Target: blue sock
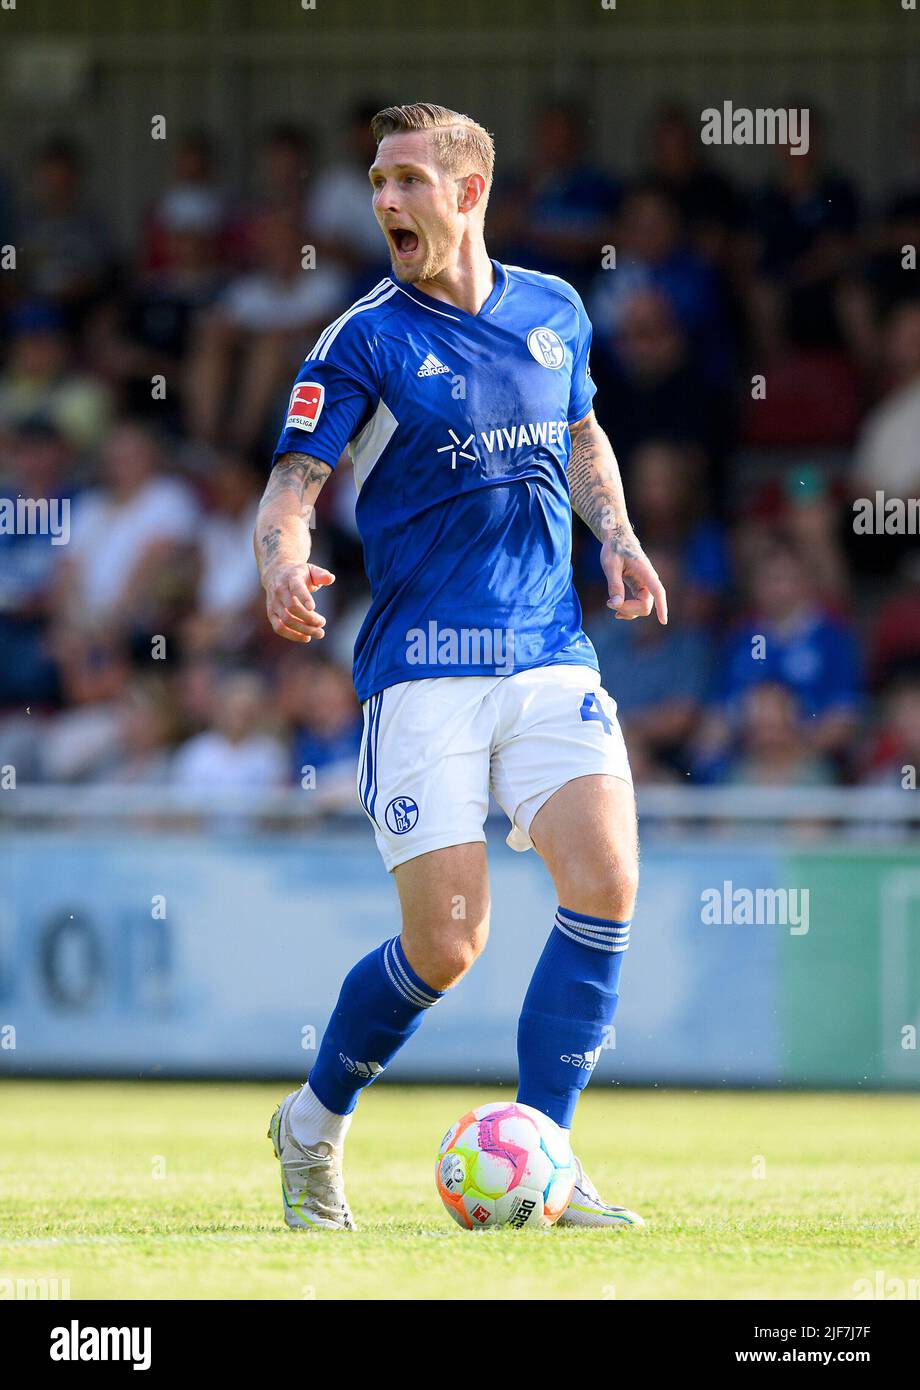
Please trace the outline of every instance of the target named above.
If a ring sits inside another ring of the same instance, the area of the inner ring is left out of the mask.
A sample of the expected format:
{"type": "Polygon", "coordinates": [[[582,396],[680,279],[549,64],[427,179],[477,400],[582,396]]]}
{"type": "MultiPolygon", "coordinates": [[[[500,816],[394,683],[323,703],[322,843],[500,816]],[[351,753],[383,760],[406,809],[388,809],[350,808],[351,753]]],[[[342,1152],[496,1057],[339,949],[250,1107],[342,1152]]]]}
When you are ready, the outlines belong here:
{"type": "Polygon", "coordinates": [[[398,937],[391,938],[359,961],[347,975],[308,1079],[310,1088],[326,1108],[342,1116],[354,1110],[359,1093],[374,1080],[418,1028],[425,1011],[440,999],[443,993],[430,988],[410,967],[398,937]]]}
{"type": "Polygon", "coordinates": [[[623,955],[629,943],[629,922],[619,922],[588,916],[559,907],[554,927],[534,972],[523,1005],[518,1027],[519,1101],[545,1113],[566,1129],[570,1128],[577,1099],[590,1078],[618,1003],[618,987],[623,955]]]}

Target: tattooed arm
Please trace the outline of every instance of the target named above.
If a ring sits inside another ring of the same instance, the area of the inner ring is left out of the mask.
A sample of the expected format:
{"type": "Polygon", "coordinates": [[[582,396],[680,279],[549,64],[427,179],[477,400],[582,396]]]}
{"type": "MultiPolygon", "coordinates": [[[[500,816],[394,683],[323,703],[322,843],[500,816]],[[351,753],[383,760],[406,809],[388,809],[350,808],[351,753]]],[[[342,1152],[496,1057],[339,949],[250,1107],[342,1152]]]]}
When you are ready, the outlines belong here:
{"type": "Polygon", "coordinates": [[[318,613],[312,595],[317,588],[334,582],[334,576],[326,570],[309,563],[311,546],[310,523],[316,499],[333,469],[322,461],[303,453],[287,453],[282,456],[273,469],[259,507],[253,540],[261,581],[265,591],[268,617],[275,632],[291,641],[305,643],[324,636],[325,618],[318,613]]]}
{"type": "Polygon", "coordinates": [[[609,440],[592,413],[570,427],[571,453],[567,469],[572,508],[602,543],[601,562],[608,581],[608,607],[615,609],[615,617],[627,620],[651,615],[653,607],[661,624],[667,623],[667,597],[656,572],[645,555],[629,521],[619,468],[609,440]],[[635,597],[626,598],[625,580],[635,597]]]}

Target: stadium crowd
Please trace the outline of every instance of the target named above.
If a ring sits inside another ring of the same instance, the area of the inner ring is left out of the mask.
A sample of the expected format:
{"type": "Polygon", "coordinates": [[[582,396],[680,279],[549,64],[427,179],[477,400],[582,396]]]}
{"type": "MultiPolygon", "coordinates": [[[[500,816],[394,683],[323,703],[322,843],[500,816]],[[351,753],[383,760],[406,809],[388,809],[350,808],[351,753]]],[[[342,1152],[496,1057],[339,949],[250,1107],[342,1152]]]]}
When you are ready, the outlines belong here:
{"type": "MultiPolygon", "coordinates": [[[[832,165],[815,111],[806,155],[777,148],[766,186],[742,186],[699,141],[699,115],[671,105],[655,112],[632,170],[612,169],[596,155],[600,132],[576,101],[546,103],[535,116],[529,165],[499,171],[486,223],[491,254],[564,277],[580,290],[593,320],[596,409],[620,459],[632,521],[671,595],[670,625],[612,620],[594,538],[576,521],[575,571],[588,629],[622,718],[638,783],[714,782],[741,785],[900,784],[904,765],[920,765],[920,548],[915,535],[857,535],[852,522],[855,497],[920,498],[920,275],[903,250],[920,246],[920,120],[901,184],[873,203],[832,165]]],[[[69,499],[69,541],[4,525],[0,537],[0,761],[15,766],[19,782],[148,784],[251,789],[301,781],[305,767],[345,784],[352,779],[362,724],[350,677],[351,647],[368,601],[347,458],[320,497],[314,556],[338,576],[322,597],[329,637],[307,648],[283,643],[269,629],[251,550],[251,529],[292,380],[317,331],[390,268],[370,206],[366,171],[374,153],[367,122],[379,103],[363,103],[344,119],[342,148],[321,151],[307,128],[293,121],[266,129],[252,157],[253,188],[244,198],[222,181],[220,152],[208,131],[188,131],[176,146],[171,178],[141,210],[131,253],[117,246],[102,206],[91,203],[89,155],[68,137],[44,140],[22,183],[0,180],[0,244],[17,246],[16,272],[0,276],[5,345],[0,366],[0,498],[69,499]],[[303,246],[315,247],[315,266],[303,269],[303,246]]]]}

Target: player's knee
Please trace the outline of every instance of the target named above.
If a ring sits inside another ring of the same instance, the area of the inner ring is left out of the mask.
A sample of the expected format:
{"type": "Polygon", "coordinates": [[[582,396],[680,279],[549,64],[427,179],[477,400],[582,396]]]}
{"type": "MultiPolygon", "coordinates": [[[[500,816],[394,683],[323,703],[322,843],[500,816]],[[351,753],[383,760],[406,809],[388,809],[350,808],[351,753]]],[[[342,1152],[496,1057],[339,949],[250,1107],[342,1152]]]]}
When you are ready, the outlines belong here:
{"type": "Polygon", "coordinates": [[[455,972],[455,980],[461,978],[470,969],[484,949],[488,938],[489,926],[488,917],[476,925],[475,931],[468,934],[460,935],[456,939],[452,961],[447,961],[449,967],[452,963],[455,972]]]}
{"type": "Polygon", "coordinates": [[[638,863],[635,854],[622,854],[595,865],[583,866],[560,885],[560,903],[565,908],[607,920],[626,921],[632,918],[638,886],[638,863]]]}
{"type": "Polygon", "coordinates": [[[487,908],[472,921],[463,919],[451,920],[449,924],[441,924],[438,929],[424,935],[424,941],[414,940],[406,951],[416,971],[431,988],[440,991],[450,988],[461,980],[485,948],[489,931],[489,916],[487,908]]]}
{"type": "MultiPolygon", "coordinates": [[[[489,932],[489,916],[487,911],[473,923],[458,924],[458,930],[447,936],[443,961],[444,972],[451,977],[451,984],[455,983],[465,975],[485,948],[489,932]]],[[[443,984],[441,988],[449,987],[443,984]]]]}

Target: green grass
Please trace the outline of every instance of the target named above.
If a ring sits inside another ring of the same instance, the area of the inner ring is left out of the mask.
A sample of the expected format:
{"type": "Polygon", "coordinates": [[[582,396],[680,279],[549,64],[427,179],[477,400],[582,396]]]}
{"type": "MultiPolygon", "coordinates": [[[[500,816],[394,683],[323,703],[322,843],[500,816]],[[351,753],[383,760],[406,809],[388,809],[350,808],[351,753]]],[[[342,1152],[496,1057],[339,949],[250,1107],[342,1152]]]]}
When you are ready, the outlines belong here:
{"type": "Polygon", "coordinates": [[[71,1298],[349,1299],[384,1298],[851,1298],[858,1279],[920,1279],[920,1157],[916,1146],[917,1099],[902,1096],[589,1091],[581,1102],[575,1133],[577,1150],[602,1191],[644,1213],[649,1225],[637,1231],[462,1232],[443,1212],[433,1184],[434,1152],[447,1125],[472,1104],[502,1097],[470,1089],[403,1089],[381,1083],[364,1098],[348,1144],[349,1197],[361,1228],[355,1235],[291,1233],[281,1225],[277,1166],[264,1130],[283,1085],[6,1082],[0,1088],[0,1279],[68,1279],[71,1298]],[[756,1178],[759,1155],[766,1175],[756,1178]]]}

